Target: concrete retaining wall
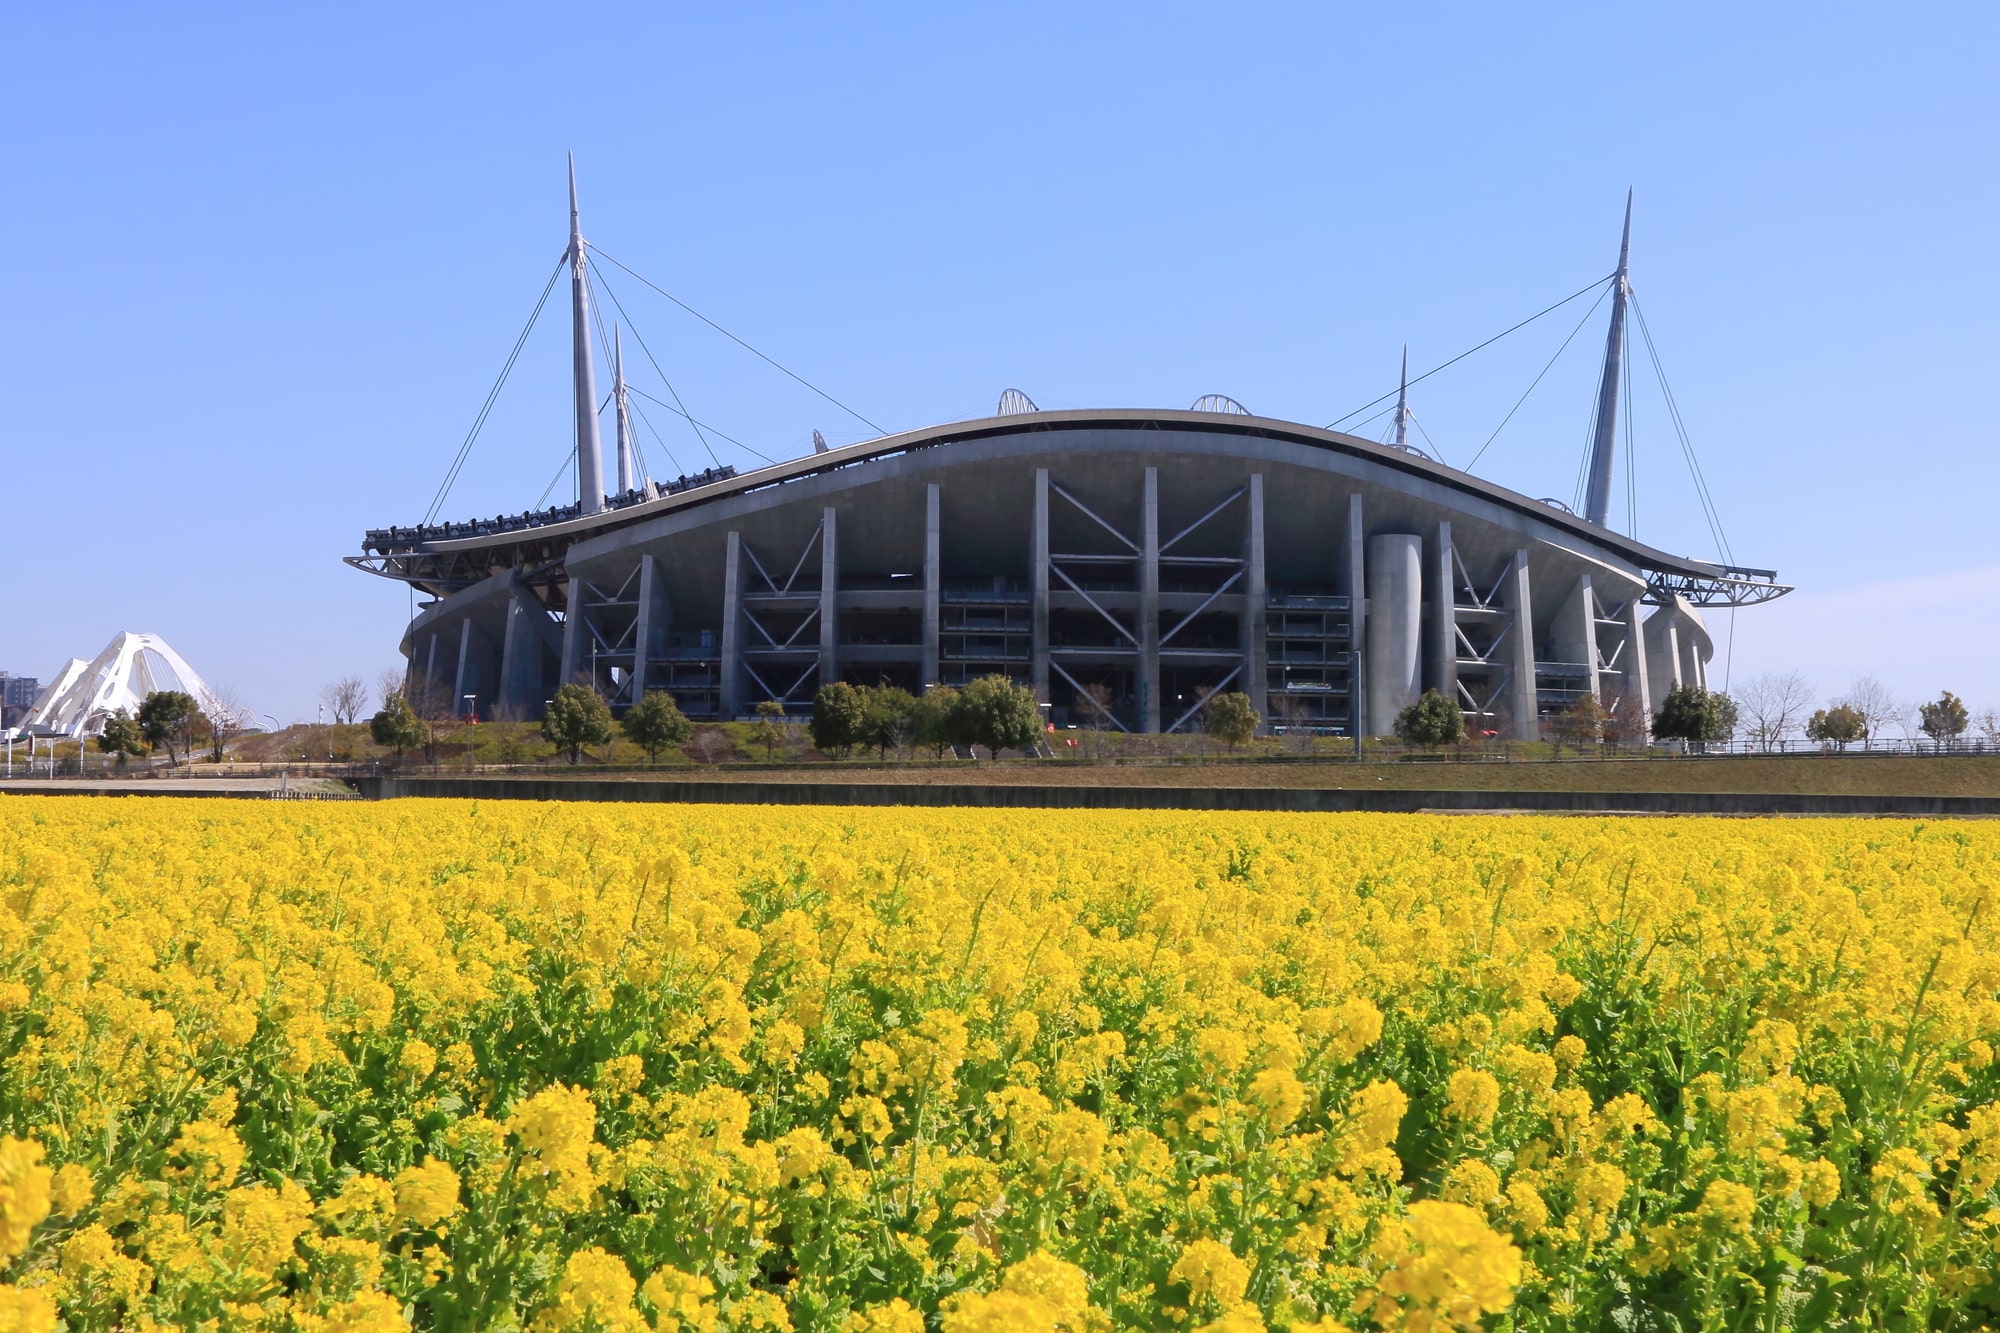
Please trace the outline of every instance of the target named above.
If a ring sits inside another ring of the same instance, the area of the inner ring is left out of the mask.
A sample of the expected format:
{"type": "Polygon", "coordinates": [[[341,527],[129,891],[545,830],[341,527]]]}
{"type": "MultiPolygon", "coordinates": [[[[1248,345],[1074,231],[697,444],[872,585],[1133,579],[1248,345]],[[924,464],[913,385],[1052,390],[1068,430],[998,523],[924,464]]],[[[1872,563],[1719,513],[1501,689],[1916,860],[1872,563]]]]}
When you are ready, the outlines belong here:
{"type": "Polygon", "coordinates": [[[368,798],[425,797],[472,799],[569,800],[723,804],[1092,809],[1108,808],[1339,812],[1494,811],[1655,814],[1958,817],[2000,816],[2000,798],[1978,797],[1778,794],[1542,792],[1244,788],[930,785],[658,781],[477,777],[382,778],[353,779],[353,785],[368,798]]]}

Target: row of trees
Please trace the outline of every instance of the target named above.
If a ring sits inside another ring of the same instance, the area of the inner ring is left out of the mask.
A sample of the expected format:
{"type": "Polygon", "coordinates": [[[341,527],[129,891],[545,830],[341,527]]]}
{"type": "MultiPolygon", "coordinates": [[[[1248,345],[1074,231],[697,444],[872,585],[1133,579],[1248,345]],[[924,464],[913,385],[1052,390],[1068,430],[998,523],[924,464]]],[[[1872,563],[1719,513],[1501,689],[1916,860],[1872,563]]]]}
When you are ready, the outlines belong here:
{"type": "MultiPolygon", "coordinates": [[[[1864,677],[1850,696],[1807,714],[1813,694],[1796,673],[1758,677],[1738,696],[1687,684],[1670,689],[1651,719],[1650,738],[1682,741],[1695,748],[1727,742],[1738,734],[1769,751],[1796,729],[1810,740],[1839,747],[1868,739],[1885,717],[1913,713],[1917,732],[1940,744],[1949,744],[1968,731],[1972,718],[1964,702],[1947,690],[1938,699],[1907,710],[1890,702],[1878,683],[1864,677]]],[[[1551,719],[1550,738],[1560,748],[1648,738],[1638,719],[1620,718],[1588,694],[1551,719]]],[[[1394,733],[1406,743],[1433,747],[1460,743],[1464,736],[1462,712],[1433,689],[1400,712],[1394,733]]],[[[2000,719],[1989,713],[1980,720],[1988,740],[2000,740],[2000,719]]]]}
{"type": "Polygon", "coordinates": [[[243,728],[247,712],[225,691],[218,691],[206,707],[191,695],[181,691],[154,691],[143,697],[136,715],[122,708],[106,720],[97,742],[100,752],[115,756],[121,768],[129,758],[144,756],[157,749],[164,750],[171,766],[191,758],[196,743],[207,743],[216,762],[223,760],[227,740],[243,728]]]}
{"type": "Polygon", "coordinates": [[[991,757],[1007,749],[1029,750],[1039,743],[1046,727],[1033,692],[996,673],[970,682],[962,689],[933,684],[919,696],[894,685],[863,686],[833,681],[815,693],[809,727],[814,747],[833,758],[845,757],[857,749],[874,748],[880,758],[921,746],[940,758],[948,749],[985,747],[991,757]]]}
{"type": "Polygon", "coordinates": [[[1988,709],[1976,719],[1963,701],[1948,689],[1928,703],[1898,700],[1882,682],[1870,676],[1860,677],[1842,694],[1819,706],[1813,689],[1799,672],[1768,672],[1749,680],[1736,692],[1743,717],[1745,739],[1768,751],[1797,736],[1838,748],[1872,739],[1925,737],[1943,746],[1953,743],[1977,725],[1986,740],[2000,743],[2000,711],[1988,709]]]}

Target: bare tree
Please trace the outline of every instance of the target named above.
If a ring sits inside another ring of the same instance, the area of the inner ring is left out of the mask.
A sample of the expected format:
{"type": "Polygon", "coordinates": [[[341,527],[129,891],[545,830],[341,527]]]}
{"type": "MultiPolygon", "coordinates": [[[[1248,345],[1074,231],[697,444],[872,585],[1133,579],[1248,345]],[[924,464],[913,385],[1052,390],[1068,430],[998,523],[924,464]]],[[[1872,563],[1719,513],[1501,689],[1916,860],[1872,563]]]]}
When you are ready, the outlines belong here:
{"type": "Polygon", "coordinates": [[[2000,745],[2000,709],[1990,708],[1981,711],[1976,720],[1976,724],[1984,742],[1990,747],[2000,745]]]}
{"type": "Polygon", "coordinates": [[[1768,753],[1800,728],[1809,714],[1815,697],[1813,689],[1798,671],[1762,673],[1746,683],[1733,695],[1741,711],[1746,739],[1768,753]]]}
{"type": "Polygon", "coordinates": [[[1309,726],[1308,710],[1303,700],[1295,694],[1278,690],[1268,696],[1268,707],[1277,725],[1285,749],[1292,753],[1303,754],[1312,751],[1315,738],[1309,726]]]}
{"type": "Polygon", "coordinates": [[[1853,682],[1844,696],[1833,702],[1845,705],[1860,715],[1863,720],[1868,737],[1879,739],[1892,724],[1908,735],[1907,708],[1894,698],[1887,686],[1872,676],[1864,675],[1853,682]]]}
{"type": "Polygon", "coordinates": [[[347,676],[322,688],[320,697],[332,719],[337,725],[349,725],[356,722],[369,701],[368,688],[359,676],[347,676]]]}
{"type": "Polygon", "coordinates": [[[224,762],[227,741],[247,727],[254,716],[234,685],[210,683],[208,695],[203,710],[212,763],[224,762]]]}
{"type": "Polygon", "coordinates": [[[1113,719],[1113,695],[1108,687],[1100,683],[1091,683],[1077,692],[1072,705],[1083,719],[1088,729],[1088,757],[1093,761],[1101,759],[1105,751],[1104,729],[1113,719]]]}
{"type": "Polygon", "coordinates": [[[415,708],[417,702],[410,697],[413,684],[413,674],[406,663],[403,667],[387,667],[377,675],[376,696],[385,706],[391,694],[400,694],[415,708]]]}

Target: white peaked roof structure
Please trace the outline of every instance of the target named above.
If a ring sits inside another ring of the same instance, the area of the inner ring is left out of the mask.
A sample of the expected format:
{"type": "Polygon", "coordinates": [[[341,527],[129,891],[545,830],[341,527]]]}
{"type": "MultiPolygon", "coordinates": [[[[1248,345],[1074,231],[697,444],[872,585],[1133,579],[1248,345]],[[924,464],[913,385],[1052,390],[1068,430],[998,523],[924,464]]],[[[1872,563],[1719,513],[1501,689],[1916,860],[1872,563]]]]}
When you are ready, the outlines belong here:
{"type": "Polygon", "coordinates": [[[189,694],[205,712],[217,706],[214,692],[176,651],[159,635],[129,631],[118,634],[96,659],[88,662],[71,658],[53,682],[44,689],[22,723],[22,730],[31,734],[78,737],[102,732],[105,720],[122,709],[135,714],[147,694],[169,689],[189,694]]]}

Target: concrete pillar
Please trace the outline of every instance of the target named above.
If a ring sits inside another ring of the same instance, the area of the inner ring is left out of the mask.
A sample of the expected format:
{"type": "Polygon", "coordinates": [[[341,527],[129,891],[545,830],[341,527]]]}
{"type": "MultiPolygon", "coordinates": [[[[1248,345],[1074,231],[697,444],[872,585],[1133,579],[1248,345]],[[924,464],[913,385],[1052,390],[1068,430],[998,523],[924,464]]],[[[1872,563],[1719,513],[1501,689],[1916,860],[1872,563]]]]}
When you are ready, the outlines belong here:
{"type": "Polygon", "coordinates": [[[535,624],[535,617],[546,619],[546,613],[525,591],[516,588],[509,599],[504,628],[497,698],[514,720],[526,720],[540,715],[543,698],[543,626],[535,624]]]}
{"type": "Polygon", "coordinates": [[[1624,693],[1621,709],[1625,711],[1626,730],[1628,739],[1642,742],[1650,733],[1650,698],[1648,663],[1644,643],[1641,614],[1642,608],[1641,598],[1635,594],[1628,599],[1624,613],[1626,640],[1624,655],[1624,693]]]}
{"type": "Polygon", "coordinates": [[[1032,634],[1031,639],[1031,682],[1038,701],[1048,702],[1050,685],[1049,647],[1049,475],[1046,467],[1035,470],[1031,539],[1030,570],[1032,634]]]}
{"type": "Polygon", "coordinates": [[[638,608],[634,632],[634,657],[632,683],[627,699],[633,704],[640,702],[649,686],[649,659],[663,654],[667,630],[664,591],[654,555],[642,555],[639,576],[638,608]]]}
{"type": "Polygon", "coordinates": [[[1260,719],[1260,730],[1267,730],[1267,590],[1265,552],[1264,474],[1258,473],[1249,477],[1247,498],[1247,522],[1243,611],[1241,618],[1244,664],[1242,688],[1260,719]]]}
{"type": "Polygon", "coordinates": [[[837,510],[830,506],[824,508],[821,529],[821,572],[819,602],[819,649],[818,682],[822,687],[839,679],[837,657],[837,605],[838,573],[836,528],[837,510]]]}
{"type": "Polygon", "coordinates": [[[1142,709],[1142,730],[1149,734],[1158,734],[1162,729],[1160,693],[1158,468],[1148,466],[1144,471],[1142,510],[1142,538],[1139,589],[1140,685],[1142,709]]]}
{"type": "Polygon", "coordinates": [[[460,647],[453,695],[447,710],[455,716],[466,710],[465,695],[473,696],[472,710],[476,712],[483,703],[489,710],[493,699],[490,666],[485,659],[491,656],[490,645],[468,616],[461,623],[460,647]]]}
{"type": "Polygon", "coordinates": [[[731,531],[727,534],[726,545],[720,651],[719,712],[723,720],[733,720],[741,711],[741,581],[742,553],[740,532],[731,531]]]}
{"type": "Polygon", "coordinates": [[[1533,633],[1533,613],[1528,555],[1526,549],[1519,549],[1504,582],[1505,600],[1513,618],[1509,629],[1510,669],[1506,694],[1512,740],[1538,741],[1540,733],[1538,710],[1533,633]]]}
{"type": "Polygon", "coordinates": [[[1593,697],[1600,697],[1599,655],[1596,642],[1596,610],[1591,578],[1586,575],[1580,577],[1576,586],[1553,620],[1549,646],[1556,661],[1583,664],[1587,673],[1587,686],[1593,697]]]}
{"type": "Polygon", "coordinates": [[[1456,640],[1454,566],[1451,526],[1448,521],[1440,521],[1437,532],[1435,565],[1429,583],[1433,606],[1430,631],[1431,645],[1431,664],[1429,674],[1434,687],[1447,700],[1459,703],[1457,684],[1457,644],[1456,640]]]}
{"type": "Polygon", "coordinates": [[[1367,609],[1365,587],[1365,547],[1361,495],[1356,493],[1349,496],[1346,571],[1350,621],[1349,719],[1352,735],[1366,735],[1367,721],[1365,709],[1367,673],[1367,609]]]}
{"type": "Polygon", "coordinates": [[[422,678],[421,698],[406,698],[406,702],[421,715],[427,715],[434,710],[440,683],[437,674],[437,663],[439,636],[434,630],[429,637],[427,659],[422,678]]]}
{"type": "Polygon", "coordinates": [[[1391,735],[1397,715],[1421,693],[1422,667],[1420,651],[1421,611],[1421,538],[1407,534],[1381,534],[1368,541],[1367,589],[1371,622],[1367,648],[1369,683],[1367,699],[1368,735],[1391,735]]]}
{"type": "Polygon", "coordinates": [[[583,668],[583,649],[586,624],[583,607],[583,580],[572,577],[568,582],[565,604],[566,605],[558,686],[575,682],[583,668]]]}
{"type": "Polygon", "coordinates": [[[924,589],[922,616],[922,687],[938,682],[940,672],[939,659],[941,572],[941,498],[939,485],[931,482],[926,489],[925,542],[923,575],[924,589]]]}

